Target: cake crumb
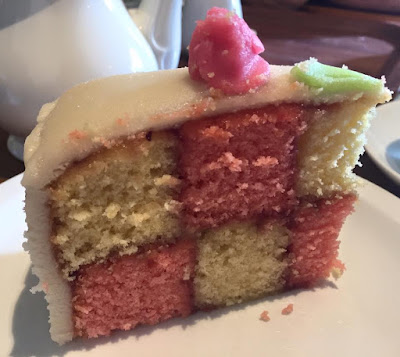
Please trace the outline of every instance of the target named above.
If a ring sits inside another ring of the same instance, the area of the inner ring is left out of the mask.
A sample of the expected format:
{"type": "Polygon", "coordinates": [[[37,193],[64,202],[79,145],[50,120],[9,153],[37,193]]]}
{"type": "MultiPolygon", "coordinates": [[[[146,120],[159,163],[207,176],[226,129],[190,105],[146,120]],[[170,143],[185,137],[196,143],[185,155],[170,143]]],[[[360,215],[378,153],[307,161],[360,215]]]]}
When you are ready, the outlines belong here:
{"type": "Polygon", "coordinates": [[[190,265],[186,265],[183,270],[183,280],[186,281],[190,280],[191,274],[191,269],[190,265]]]}
{"type": "Polygon", "coordinates": [[[277,158],[269,156],[261,156],[256,159],[258,160],[253,161],[252,165],[254,166],[261,167],[261,166],[266,167],[270,166],[271,167],[275,166],[280,163],[279,162],[277,159],[277,158]]]}
{"type": "Polygon", "coordinates": [[[249,122],[258,124],[260,120],[260,117],[258,115],[255,114],[251,115],[251,116],[249,120],[249,122]]]}
{"type": "Polygon", "coordinates": [[[127,125],[127,119],[123,118],[120,118],[116,119],[116,124],[122,127],[128,126],[127,125]]]}
{"type": "Polygon", "coordinates": [[[232,133],[217,126],[214,125],[209,127],[202,130],[201,133],[206,137],[213,138],[217,138],[222,140],[228,144],[229,143],[229,139],[233,137],[232,133]]]}
{"type": "Polygon", "coordinates": [[[346,269],[345,264],[338,259],[333,263],[333,266],[331,270],[331,274],[334,279],[337,280],[341,277],[346,269]]]}
{"type": "Polygon", "coordinates": [[[47,282],[43,282],[42,284],[42,288],[45,293],[48,294],[49,290],[49,286],[47,282]]]}
{"type": "Polygon", "coordinates": [[[171,175],[167,174],[160,177],[158,177],[154,179],[154,184],[157,186],[164,186],[173,187],[178,186],[181,182],[181,180],[171,175]]]}
{"type": "Polygon", "coordinates": [[[95,143],[99,143],[103,145],[105,147],[109,149],[110,148],[120,142],[119,140],[113,139],[107,139],[103,137],[95,137],[91,140],[95,143]]]}
{"type": "Polygon", "coordinates": [[[292,313],[293,311],[293,304],[291,304],[293,303],[289,304],[283,309],[282,310],[282,315],[288,315],[292,313]]]}
{"type": "Polygon", "coordinates": [[[223,168],[227,168],[232,172],[241,172],[242,170],[242,166],[246,166],[247,162],[241,160],[233,156],[234,155],[230,152],[225,152],[224,154],[215,161],[209,163],[206,167],[207,170],[217,170],[223,168]]]}
{"type": "Polygon", "coordinates": [[[87,137],[87,134],[85,132],[77,130],[72,130],[68,135],[69,139],[73,140],[76,139],[76,140],[83,139],[87,137]]]}
{"type": "Polygon", "coordinates": [[[115,203],[112,203],[108,205],[103,214],[103,216],[105,216],[109,219],[114,219],[120,211],[121,210],[121,206],[120,205],[115,203]]]}
{"type": "Polygon", "coordinates": [[[270,321],[269,312],[265,310],[265,311],[262,312],[260,316],[260,320],[267,322],[270,321]]]}
{"type": "Polygon", "coordinates": [[[210,87],[209,89],[209,93],[212,99],[213,98],[223,98],[224,96],[224,94],[222,90],[221,89],[213,88],[215,87],[210,87]]]}

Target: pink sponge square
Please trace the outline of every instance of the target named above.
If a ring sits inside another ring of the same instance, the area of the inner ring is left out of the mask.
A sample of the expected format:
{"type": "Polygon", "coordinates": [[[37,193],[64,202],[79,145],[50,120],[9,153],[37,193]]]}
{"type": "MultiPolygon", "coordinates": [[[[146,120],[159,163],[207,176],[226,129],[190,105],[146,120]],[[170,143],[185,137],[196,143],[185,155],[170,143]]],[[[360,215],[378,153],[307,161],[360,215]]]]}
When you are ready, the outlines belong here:
{"type": "Polygon", "coordinates": [[[321,199],[313,203],[303,203],[295,214],[293,223],[291,228],[292,232],[292,240],[289,249],[290,264],[288,278],[288,287],[309,287],[314,285],[322,279],[329,277],[332,268],[336,267],[341,264],[337,261],[339,242],[337,239],[342,226],[346,218],[353,210],[353,205],[356,199],[355,195],[350,194],[342,197],[336,197],[329,199],[321,199]]]}
{"type": "Polygon", "coordinates": [[[232,113],[198,121],[187,122],[181,127],[182,149],[181,168],[184,182],[181,198],[184,208],[185,218],[188,225],[199,227],[214,227],[231,219],[245,219],[260,214],[274,215],[283,214],[296,204],[294,188],[296,170],[297,138],[306,129],[305,111],[301,105],[283,104],[279,106],[272,105],[263,108],[232,113]]]}
{"type": "Polygon", "coordinates": [[[140,324],[147,324],[152,325],[176,316],[188,316],[192,311],[192,279],[195,262],[195,243],[190,240],[183,240],[170,247],[158,247],[153,245],[146,251],[133,255],[121,256],[117,255],[103,263],[89,265],[80,269],[73,285],[73,317],[76,335],[92,338],[102,335],[109,335],[112,330],[129,330],[140,324]]]}

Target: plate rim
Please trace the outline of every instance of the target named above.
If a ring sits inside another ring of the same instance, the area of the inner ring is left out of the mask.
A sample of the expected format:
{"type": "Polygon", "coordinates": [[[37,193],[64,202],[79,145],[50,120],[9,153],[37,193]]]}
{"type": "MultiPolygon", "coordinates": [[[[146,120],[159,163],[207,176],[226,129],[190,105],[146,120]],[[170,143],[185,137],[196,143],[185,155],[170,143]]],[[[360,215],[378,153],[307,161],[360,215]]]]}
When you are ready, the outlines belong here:
{"type": "MultiPolygon", "coordinates": [[[[370,143],[375,141],[371,138],[373,138],[373,127],[377,122],[387,120],[388,117],[381,114],[378,114],[384,110],[393,110],[390,108],[398,106],[400,110],[400,100],[395,100],[380,106],[376,109],[378,113],[366,135],[367,137],[367,144],[365,145],[365,149],[368,154],[376,165],[390,178],[396,183],[400,185],[400,173],[393,169],[386,159],[382,161],[379,157],[379,150],[374,149],[375,145],[370,143]],[[380,118],[377,116],[381,115],[383,116],[380,118]],[[380,109],[384,107],[386,109],[380,109]]],[[[387,145],[384,146],[387,147],[387,145]]]]}

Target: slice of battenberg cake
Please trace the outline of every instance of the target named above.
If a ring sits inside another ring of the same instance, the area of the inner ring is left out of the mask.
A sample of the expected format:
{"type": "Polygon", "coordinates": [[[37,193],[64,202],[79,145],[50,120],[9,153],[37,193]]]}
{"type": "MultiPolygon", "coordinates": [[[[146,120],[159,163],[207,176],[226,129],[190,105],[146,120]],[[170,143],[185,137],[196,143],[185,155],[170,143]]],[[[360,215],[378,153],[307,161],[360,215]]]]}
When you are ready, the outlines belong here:
{"type": "Polygon", "coordinates": [[[104,78],[76,86],[40,110],[37,126],[26,141],[24,185],[26,189],[27,238],[26,247],[32,259],[34,273],[41,279],[38,288],[45,291],[50,317],[52,339],[62,344],[78,336],[93,337],[110,334],[111,330],[129,330],[140,324],[153,324],[177,316],[186,316],[196,311],[234,304],[299,287],[309,287],[328,277],[332,271],[340,272],[345,267],[338,259],[338,234],[356,199],[357,177],[351,172],[364,148],[365,134],[377,104],[390,100],[390,93],[381,81],[344,69],[327,67],[312,59],[294,66],[270,66],[257,55],[264,48],[242,20],[214,9],[206,20],[199,23],[190,47],[190,75],[187,68],[104,78]],[[222,27],[224,41],[214,40],[213,26],[222,27]]]}

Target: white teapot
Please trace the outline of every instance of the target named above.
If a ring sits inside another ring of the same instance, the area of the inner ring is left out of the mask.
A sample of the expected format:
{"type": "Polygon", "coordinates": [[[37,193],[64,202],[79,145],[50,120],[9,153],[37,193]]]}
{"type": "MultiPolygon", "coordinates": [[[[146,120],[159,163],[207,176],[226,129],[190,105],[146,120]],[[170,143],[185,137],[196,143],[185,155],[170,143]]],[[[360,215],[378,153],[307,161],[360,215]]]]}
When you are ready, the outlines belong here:
{"type": "MultiPolygon", "coordinates": [[[[24,139],[36,125],[36,117],[42,104],[55,100],[62,92],[79,83],[101,77],[119,74],[175,68],[178,64],[181,50],[182,28],[182,0],[142,0],[138,9],[127,11],[122,0],[0,0],[0,126],[11,134],[7,145],[15,156],[22,158],[24,139]]],[[[186,0],[183,12],[184,41],[188,41],[195,26],[195,20],[204,18],[207,10],[213,6],[220,6],[235,10],[241,15],[240,0],[186,0]]]]}
{"type": "Polygon", "coordinates": [[[121,0],[26,0],[22,1],[4,0],[0,2],[0,127],[21,139],[13,142],[14,146],[19,142],[21,146],[17,150],[22,151],[23,138],[27,136],[35,125],[37,115],[42,104],[55,100],[60,94],[72,86],[82,82],[105,76],[177,67],[181,46],[181,24],[182,0],[144,0],[134,16],[147,37],[152,38],[149,44],[133,21],[121,0]]]}
{"type": "Polygon", "coordinates": [[[138,9],[129,9],[132,19],[143,34],[148,42],[156,57],[159,69],[169,69],[178,67],[181,49],[182,24],[182,0],[142,0],[138,9]]]}

